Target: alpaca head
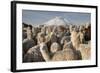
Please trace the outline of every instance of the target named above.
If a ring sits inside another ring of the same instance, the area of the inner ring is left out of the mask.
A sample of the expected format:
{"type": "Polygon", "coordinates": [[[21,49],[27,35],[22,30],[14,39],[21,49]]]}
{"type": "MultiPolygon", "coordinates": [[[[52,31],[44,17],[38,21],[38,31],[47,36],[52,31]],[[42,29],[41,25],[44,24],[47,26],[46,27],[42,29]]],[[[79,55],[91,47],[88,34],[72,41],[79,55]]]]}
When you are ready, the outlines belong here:
{"type": "Polygon", "coordinates": [[[38,33],[38,35],[37,40],[38,38],[38,44],[43,43],[41,42],[45,42],[45,36],[43,32],[42,32],[38,33]]]}
{"type": "Polygon", "coordinates": [[[58,37],[62,37],[65,33],[66,28],[63,26],[58,26],[57,29],[57,35],[58,37]]]}
{"type": "Polygon", "coordinates": [[[75,27],[75,25],[71,25],[69,26],[70,32],[72,32],[75,27]]]}
{"type": "Polygon", "coordinates": [[[50,52],[51,51],[53,53],[57,52],[57,51],[61,50],[61,46],[57,43],[55,42],[51,44],[50,52]]]}
{"type": "Polygon", "coordinates": [[[56,35],[53,33],[51,36],[50,41],[51,39],[51,43],[56,42],[58,41],[56,40],[58,40],[56,35]]]}
{"type": "Polygon", "coordinates": [[[79,31],[83,32],[82,31],[84,30],[84,26],[82,24],[79,28],[79,31]]]}
{"type": "Polygon", "coordinates": [[[68,42],[70,43],[65,43],[63,46],[63,50],[68,50],[69,49],[74,50],[74,48],[72,42],[68,42]]]}
{"type": "Polygon", "coordinates": [[[32,26],[28,26],[26,30],[27,32],[27,38],[30,39],[32,38],[32,26]]]}
{"type": "Polygon", "coordinates": [[[59,43],[64,44],[70,42],[70,36],[64,36],[61,40],[61,42],[59,43]]]}
{"type": "Polygon", "coordinates": [[[85,28],[90,28],[91,26],[90,22],[89,24],[88,22],[85,26],[85,28]]]}
{"type": "Polygon", "coordinates": [[[41,27],[41,32],[45,32],[43,33],[46,34],[46,27],[41,27]]]}
{"type": "Polygon", "coordinates": [[[37,34],[36,27],[32,27],[33,38],[34,36],[35,38],[37,34]]]}

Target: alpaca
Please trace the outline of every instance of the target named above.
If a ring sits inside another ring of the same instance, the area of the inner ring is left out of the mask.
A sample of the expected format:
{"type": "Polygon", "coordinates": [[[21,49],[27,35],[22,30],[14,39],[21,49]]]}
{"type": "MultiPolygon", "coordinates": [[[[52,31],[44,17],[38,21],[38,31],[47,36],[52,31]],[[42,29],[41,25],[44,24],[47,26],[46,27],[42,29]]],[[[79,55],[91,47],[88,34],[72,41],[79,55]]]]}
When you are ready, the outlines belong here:
{"type": "Polygon", "coordinates": [[[71,34],[69,28],[67,28],[65,34],[65,36],[70,36],[71,34]]]}
{"type": "Polygon", "coordinates": [[[83,30],[84,30],[84,26],[82,24],[79,29],[80,41],[81,44],[84,44],[85,42],[85,37],[84,39],[85,34],[83,30]]]}
{"type": "Polygon", "coordinates": [[[22,37],[23,40],[27,38],[27,34],[25,30],[24,29],[22,35],[23,39],[22,37]]]}
{"type": "Polygon", "coordinates": [[[40,62],[45,61],[42,56],[40,52],[40,48],[39,50],[40,46],[38,45],[37,45],[33,47],[28,50],[28,51],[25,55],[23,59],[23,62],[40,62]]]}
{"type": "Polygon", "coordinates": [[[47,26],[49,27],[46,27],[46,34],[50,34],[52,31],[52,30],[51,26],[47,26]]]}
{"type": "Polygon", "coordinates": [[[30,48],[34,46],[35,46],[35,41],[33,40],[28,39],[24,39],[23,42],[23,54],[27,54],[26,53],[29,49],[30,48]]]}
{"type": "Polygon", "coordinates": [[[58,51],[54,53],[53,54],[49,52],[47,46],[43,43],[41,43],[40,46],[40,50],[42,55],[46,62],[47,61],[59,61],[72,60],[77,60],[76,54],[71,50],[64,50],[58,51]]]}
{"type": "Polygon", "coordinates": [[[23,24],[22,27],[22,33],[23,31],[22,35],[23,39],[22,37],[23,40],[27,38],[27,32],[26,32],[28,25],[25,23],[21,23],[23,24]]]}
{"type": "Polygon", "coordinates": [[[78,60],[81,60],[82,58],[81,52],[80,51],[75,49],[73,46],[71,40],[70,42],[64,43],[63,50],[70,50],[74,52],[76,56],[77,61],[78,60]]]}
{"type": "Polygon", "coordinates": [[[50,37],[49,35],[45,36],[46,40],[46,42],[49,49],[51,45],[51,44],[55,42],[58,42],[58,38],[57,37],[53,32],[50,37]]]}
{"type": "Polygon", "coordinates": [[[85,39],[86,41],[90,41],[91,39],[91,26],[92,25],[88,24],[85,29],[84,31],[85,33],[85,39]]]}
{"type": "Polygon", "coordinates": [[[79,48],[80,42],[80,37],[79,33],[74,30],[74,31],[71,32],[71,41],[73,45],[73,47],[77,50],[79,48]]]}
{"type": "Polygon", "coordinates": [[[81,30],[79,33],[80,39],[80,43],[83,44],[85,43],[85,40],[84,35],[85,35],[81,30]]]}
{"type": "Polygon", "coordinates": [[[63,26],[57,26],[57,30],[56,35],[58,38],[58,42],[59,44],[62,38],[65,34],[66,32],[66,28],[63,26]]]}
{"type": "Polygon", "coordinates": [[[81,44],[80,39],[80,34],[78,32],[74,31],[72,31],[71,34],[71,41],[73,45],[73,46],[76,50],[81,52],[82,58],[83,59],[89,59],[91,55],[90,56],[91,50],[91,49],[90,45],[88,44],[81,44]],[[87,46],[88,45],[89,45],[89,47],[87,46]]]}
{"type": "Polygon", "coordinates": [[[33,33],[32,37],[35,38],[37,35],[36,27],[32,27],[32,33],[33,33]]]}
{"type": "Polygon", "coordinates": [[[66,43],[70,42],[70,36],[66,36],[62,37],[60,44],[61,42],[62,46],[65,42],[66,43]]]}
{"type": "Polygon", "coordinates": [[[45,36],[46,34],[46,27],[41,27],[41,32],[44,32],[45,36]]]}
{"type": "Polygon", "coordinates": [[[51,44],[50,52],[53,53],[57,52],[57,51],[61,50],[61,48],[59,44],[55,42],[51,44]]]}
{"type": "Polygon", "coordinates": [[[76,25],[70,25],[69,28],[70,32],[72,32],[74,30],[75,26],[76,25]]]}
{"type": "Polygon", "coordinates": [[[27,27],[27,38],[23,40],[22,45],[23,43],[23,55],[25,55],[29,49],[30,48],[36,45],[35,41],[32,39],[32,32],[30,27],[27,27]]]}
{"type": "Polygon", "coordinates": [[[45,42],[46,41],[45,36],[46,35],[42,32],[40,32],[39,34],[38,32],[37,39],[37,43],[40,44],[41,42],[45,42]]]}
{"type": "Polygon", "coordinates": [[[55,42],[58,42],[58,37],[56,35],[57,30],[55,29],[58,27],[53,27],[55,28],[51,28],[53,29],[50,33],[45,36],[46,42],[49,49],[51,45],[51,44],[55,42]]]}
{"type": "Polygon", "coordinates": [[[91,55],[91,45],[87,44],[85,44],[81,43],[81,41],[80,37],[84,37],[79,35],[81,34],[80,33],[75,31],[75,30],[71,32],[71,41],[73,45],[73,46],[76,50],[81,52],[82,59],[90,59],[91,55]]]}
{"type": "Polygon", "coordinates": [[[80,44],[80,48],[79,51],[81,52],[82,58],[83,60],[87,60],[91,59],[91,45],[89,44],[80,44]]]}

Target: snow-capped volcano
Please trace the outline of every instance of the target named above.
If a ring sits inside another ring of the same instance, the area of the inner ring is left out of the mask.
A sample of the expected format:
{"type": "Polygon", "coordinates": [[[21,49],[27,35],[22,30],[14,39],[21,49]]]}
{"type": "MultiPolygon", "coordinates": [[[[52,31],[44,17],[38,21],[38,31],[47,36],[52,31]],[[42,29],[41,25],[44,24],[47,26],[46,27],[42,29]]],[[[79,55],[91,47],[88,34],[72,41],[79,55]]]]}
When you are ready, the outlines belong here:
{"type": "Polygon", "coordinates": [[[65,26],[70,24],[69,21],[63,18],[59,17],[56,17],[50,20],[45,23],[44,24],[48,26],[48,25],[52,26],[53,25],[58,25],[56,26],[64,25],[65,26]]]}

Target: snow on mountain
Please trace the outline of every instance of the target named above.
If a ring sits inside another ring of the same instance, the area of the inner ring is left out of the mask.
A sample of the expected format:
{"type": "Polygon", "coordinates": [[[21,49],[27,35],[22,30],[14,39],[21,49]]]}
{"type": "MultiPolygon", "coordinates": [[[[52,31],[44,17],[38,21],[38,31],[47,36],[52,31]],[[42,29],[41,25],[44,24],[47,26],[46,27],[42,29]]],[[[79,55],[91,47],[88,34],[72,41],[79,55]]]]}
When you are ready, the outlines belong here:
{"type": "Polygon", "coordinates": [[[61,26],[59,25],[64,25],[65,26],[70,24],[69,21],[63,18],[59,17],[56,17],[50,20],[45,23],[44,22],[45,26],[49,26],[50,24],[50,26],[54,25],[61,26]]]}

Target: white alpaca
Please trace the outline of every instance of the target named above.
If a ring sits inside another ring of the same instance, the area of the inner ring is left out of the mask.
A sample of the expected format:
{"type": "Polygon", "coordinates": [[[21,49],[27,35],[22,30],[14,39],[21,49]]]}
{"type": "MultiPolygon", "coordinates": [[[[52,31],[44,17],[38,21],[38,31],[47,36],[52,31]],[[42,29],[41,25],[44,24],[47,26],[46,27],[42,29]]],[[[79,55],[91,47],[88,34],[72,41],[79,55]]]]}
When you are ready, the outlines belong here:
{"type": "Polygon", "coordinates": [[[81,44],[81,41],[83,38],[82,39],[83,35],[80,37],[80,33],[75,31],[75,30],[71,32],[71,39],[73,46],[76,50],[80,51],[82,56],[82,59],[90,59],[91,55],[91,45],[87,44],[81,44]],[[88,46],[87,47],[87,45],[88,45],[88,46]]]}
{"type": "Polygon", "coordinates": [[[82,59],[90,59],[91,55],[91,48],[89,44],[89,47],[87,46],[88,44],[81,44],[80,39],[80,34],[74,31],[71,33],[71,40],[73,45],[75,49],[80,51],[82,56],[82,59]]]}
{"type": "Polygon", "coordinates": [[[80,44],[79,50],[80,50],[82,57],[83,60],[86,60],[91,59],[91,45],[89,44],[80,44]]]}
{"type": "Polygon", "coordinates": [[[76,50],[79,48],[80,42],[80,36],[78,32],[74,31],[72,31],[71,34],[71,40],[73,45],[76,50]]]}

